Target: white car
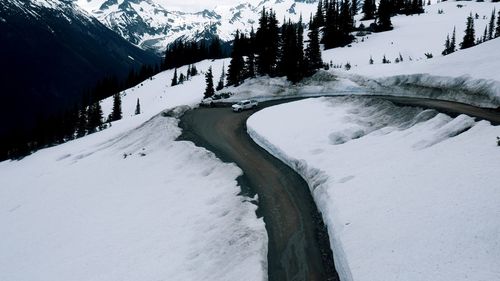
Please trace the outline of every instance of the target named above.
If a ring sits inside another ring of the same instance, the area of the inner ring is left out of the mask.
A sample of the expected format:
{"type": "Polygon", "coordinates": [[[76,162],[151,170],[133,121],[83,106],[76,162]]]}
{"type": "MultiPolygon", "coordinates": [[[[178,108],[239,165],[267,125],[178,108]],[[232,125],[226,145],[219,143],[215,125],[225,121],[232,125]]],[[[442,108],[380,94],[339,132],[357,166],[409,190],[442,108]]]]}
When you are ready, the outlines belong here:
{"type": "Polygon", "coordinates": [[[232,106],[232,110],[235,112],[240,112],[246,109],[250,109],[255,108],[258,106],[258,102],[254,100],[243,100],[233,105],[232,106]]]}
{"type": "Polygon", "coordinates": [[[212,106],[216,105],[213,103],[215,102],[222,99],[220,96],[218,96],[214,95],[214,96],[207,98],[206,98],[201,101],[201,105],[204,106],[212,106]]]}

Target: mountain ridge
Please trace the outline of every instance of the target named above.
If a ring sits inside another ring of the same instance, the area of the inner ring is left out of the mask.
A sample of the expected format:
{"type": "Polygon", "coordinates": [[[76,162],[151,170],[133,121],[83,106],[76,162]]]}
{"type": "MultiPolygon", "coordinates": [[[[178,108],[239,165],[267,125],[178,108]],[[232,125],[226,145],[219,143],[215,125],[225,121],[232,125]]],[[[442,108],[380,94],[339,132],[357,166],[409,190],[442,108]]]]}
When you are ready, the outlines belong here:
{"type": "Polygon", "coordinates": [[[197,12],[191,12],[170,10],[166,7],[153,0],[75,0],[77,4],[104,24],[130,42],[146,50],[151,50],[161,54],[169,44],[177,40],[193,40],[198,41],[208,37],[217,36],[224,41],[232,41],[236,29],[248,34],[252,28],[257,28],[258,19],[263,8],[271,8],[275,10],[279,19],[286,17],[296,21],[302,13],[305,17],[315,12],[317,0],[281,0],[273,1],[269,0],[240,2],[232,6],[219,6],[213,9],[202,9],[197,12]]]}

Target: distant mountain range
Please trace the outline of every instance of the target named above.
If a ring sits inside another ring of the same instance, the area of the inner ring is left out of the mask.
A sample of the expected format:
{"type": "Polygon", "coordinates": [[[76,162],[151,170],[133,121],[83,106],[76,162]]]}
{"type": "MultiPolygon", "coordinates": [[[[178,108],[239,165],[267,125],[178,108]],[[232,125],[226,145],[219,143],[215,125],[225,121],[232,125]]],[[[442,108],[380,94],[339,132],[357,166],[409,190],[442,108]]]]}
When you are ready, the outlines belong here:
{"type": "Polygon", "coordinates": [[[225,41],[233,40],[233,34],[237,29],[244,32],[249,33],[252,27],[257,28],[262,7],[271,8],[276,11],[278,19],[287,18],[298,20],[302,13],[305,21],[309,20],[310,14],[315,12],[318,0],[269,0],[241,2],[233,6],[223,6],[210,10],[204,10],[197,12],[171,11],[152,0],[76,0],[78,5],[94,16],[107,26],[132,43],[146,50],[150,49],[158,53],[164,52],[166,46],[176,40],[196,40],[209,39],[217,36],[225,41]]]}
{"type": "Polygon", "coordinates": [[[128,42],[69,0],[9,0],[0,2],[0,58],[2,69],[0,77],[0,95],[5,106],[0,112],[0,135],[13,129],[20,129],[32,126],[36,118],[69,106],[80,101],[83,92],[92,88],[98,80],[111,75],[125,77],[130,69],[138,68],[143,64],[154,64],[159,62],[159,58],[151,52],[146,52],[128,42]],[[12,122],[13,117],[16,121],[12,122]]]}

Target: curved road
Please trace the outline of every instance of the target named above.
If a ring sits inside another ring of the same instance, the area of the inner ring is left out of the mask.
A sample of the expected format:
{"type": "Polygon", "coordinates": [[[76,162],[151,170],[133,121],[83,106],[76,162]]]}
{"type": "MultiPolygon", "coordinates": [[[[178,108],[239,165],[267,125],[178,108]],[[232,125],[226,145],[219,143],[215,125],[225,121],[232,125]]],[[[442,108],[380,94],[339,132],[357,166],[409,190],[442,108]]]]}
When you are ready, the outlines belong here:
{"type": "MultiPolygon", "coordinates": [[[[227,106],[218,108],[199,108],[186,112],[181,119],[180,126],[184,132],[178,139],[191,141],[212,151],[223,161],[236,163],[245,173],[237,179],[244,193],[251,196],[255,193],[259,194],[258,215],[263,216],[269,238],[268,253],[268,268],[269,280],[339,280],[335,269],[326,228],[311,196],[306,182],[290,168],[253,142],[246,132],[246,119],[259,109],[235,114],[227,106]]],[[[370,98],[382,98],[400,105],[416,106],[435,109],[452,115],[465,114],[488,120],[495,124],[500,124],[500,112],[490,109],[480,108],[460,103],[428,99],[386,96],[366,96],[370,98]]],[[[300,98],[263,102],[258,108],[262,108],[299,99],[300,98]]]]}

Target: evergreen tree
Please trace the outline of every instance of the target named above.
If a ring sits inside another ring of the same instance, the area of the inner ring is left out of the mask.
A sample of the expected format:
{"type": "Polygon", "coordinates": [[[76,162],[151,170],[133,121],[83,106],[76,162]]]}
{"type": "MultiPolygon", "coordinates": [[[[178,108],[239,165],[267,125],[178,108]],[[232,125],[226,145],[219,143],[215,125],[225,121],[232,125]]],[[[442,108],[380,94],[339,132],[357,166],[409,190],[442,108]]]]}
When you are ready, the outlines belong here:
{"type": "Polygon", "coordinates": [[[359,9],[359,5],[358,0],[351,0],[351,14],[352,16],[356,16],[358,12],[359,9]]]}
{"type": "Polygon", "coordinates": [[[260,75],[269,75],[274,76],[276,72],[277,61],[279,49],[279,43],[280,41],[278,23],[275,12],[271,9],[269,13],[263,8],[259,22],[259,27],[257,30],[255,40],[255,47],[257,56],[256,60],[257,70],[260,75]]]}
{"type": "Polygon", "coordinates": [[[390,20],[392,11],[391,4],[390,0],[381,0],[379,4],[378,10],[377,23],[377,31],[379,32],[384,31],[391,30],[393,29],[391,19],[390,20]]]}
{"type": "Polygon", "coordinates": [[[367,20],[374,19],[376,10],[375,0],[365,0],[363,3],[362,9],[363,15],[364,13],[363,20],[367,20]]]}
{"type": "Polygon", "coordinates": [[[442,53],[443,56],[444,54],[444,56],[449,54],[451,41],[450,40],[449,34],[448,33],[445,43],[445,48],[442,53]]]}
{"type": "Polygon", "coordinates": [[[191,75],[192,77],[198,75],[198,71],[196,67],[196,65],[192,65],[191,70],[191,75]]]}
{"type": "Polygon", "coordinates": [[[227,81],[227,85],[238,85],[242,82],[243,78],[243,74],[244,62],[242,54],[242,48],[241,43],[242,43],[239,31],[237,29],[233,45],[233,49],[231,55],[231,59],[230,64],[228,67],[227,81]]]}
{"type": "Polygon", "coordinates": [[[456,28],[454,25],[454,27],[451,40],[450,45],[450,52],[448,53],[452,53],[456,51],[456,28]]]}
{"type": "Polygon", "coordinates": [[[122,119],[121,99],[121,98],[119,93],[115,93],[113,96],[113,106],[111,116],[111,120],[109,121],[114,121],[122,119]]]}
{"type": "Polygon", "coordinates": [[[497,16],[497,25],[495,30],[495,34],[494,36],[495,38],[500,37],[500,9],[497,16]]]}
{"type": "MultiPolygon", "coordinates": [[[[314,25],[314,27],[318,28],[322,26],[324,26],[325,22],[323,8],[323,4],[322,0],[319,0],[317,8],[316,13],[312,21],[312,25],[314,25]]],[[[324,0],[327,1],[329,0],[324,0]]]]}
{"type": "Polygon", "coordinates": [[[307,47],[305,52],[307,65],[306,75],[311,75],[317,70],[321,68],[323,64],[322,60],[321,55],[319,40],[319,34],[317,26],[310,26],[310,30],[308,34],[309,39],[309,43],[307,47]]]}
{"type": "Polygon", "coordinates": [[[206,88],[204,93],[204,97],[207,98],[213,96],[215,92],[214,90],[213,75],[212,71],[212,67],[209,67],[209,68],[205,76],[206,84],[206,88]]]}
{"type": "Polygon", "coordinates": [[[486,42],[488,39],[488,26],[485,26],[484,33],[483,31],[483,36],[481,40],[481,42],[486,42]]]}
{"type": "Polygon", "coordinates": [[[87,130],[89,133],[93,133],[98,129],[102,129],[102,109],[98,100],[90,105],[88,113],[88,121],[87,126],[88,124],[87,130]]]}
{"type": "Polygon", "coordinates": [[[217,37],[214,37],[216,38],[212,39],[211,43],[208,49],[208,57],[212,59],[219,59],[223,57],[221,44],[221,40],[217,37]]]}
{"type": "Polygon", "coordinates": [[[296,45],[297,56],[298,72],[299,82],[304,76],[306,71],[306,67],[304,51],[304,28],[302,19],[302,15],[300,15],[299,21],[297,25],[297,47],[296,45]]]}
{"type": "Polygon", "coordinates": [[[135,111],[135,115],[137,115],[141,113],[140,102],[139,103],[139,98],[137,98],[136,108],[135,111]]]}
{"type": "Polygon", "coordinates": [[[216,91],[219,91],[223,89],[224,88],[225,74],[225,67],[223,63],[223,65],[221,75],[217,86],[216,89],[216,91]]]}
{"type": "Polygon", "coordinates": [[[488,32],[489,30],[488,36],[488,40],[490,40],[494,38],[495,20],[495,16],[496,12],[495,7],[492,12],[489,24],[488,32]]]}
{"type": "Polygon", "coordinates": [[[191,65],[188,65],[188,67],[186,75],[186,80],[189,80],[191,75],[191,65]]]}
{"type": "Polygon", "coordinates": [[[299,32],[302,28],[299,29],[299,24],[292,24],[290,20],[288,23],[284,23],[282,29],[282,49],[280,54],[279,63],[279,74],[286,75],[288,80],[294,82],[298,82],[302,78],[301,71],[301,61],[303,61],[303,51],[299,49],[298,36],[299,38],[299,32]]]}
{"type": "Polygon", "coordinates": [[[178,84],[183,84],[186,79],[184,74],[182,72],[179,76],[178,84]]]}
{"type": "Polygon", "coordinates": [[[76,135],[78,138],[81,137],[85,136],[88,126],[87,124],[88,120],[87,113],[87,109],[85,105],[82,105],[78,113],[78,120],[77,124],[76,135]]]}
{"type": "Polygon", "coordinates": [[[178,84],[177,71],[177,67],[174,72],[174,75],[171,82],[171,86],[176,86],[178,84]]]}
{"type": "Polygon", "coordinates": [[[465,34],[462,43],[460,44],[461,48],[461,49],[465,49],[471,47],[475,45],[475,39],[474,20],[472,14],[472,12],[469,17],[467,19],[465,34]]]}
{"type": "Polygon", "coordinates": [[[373,57],[372,59],[372,55],[371,57],[370,55],[369,64],[373,64],[374,62],[373,57]]]}

